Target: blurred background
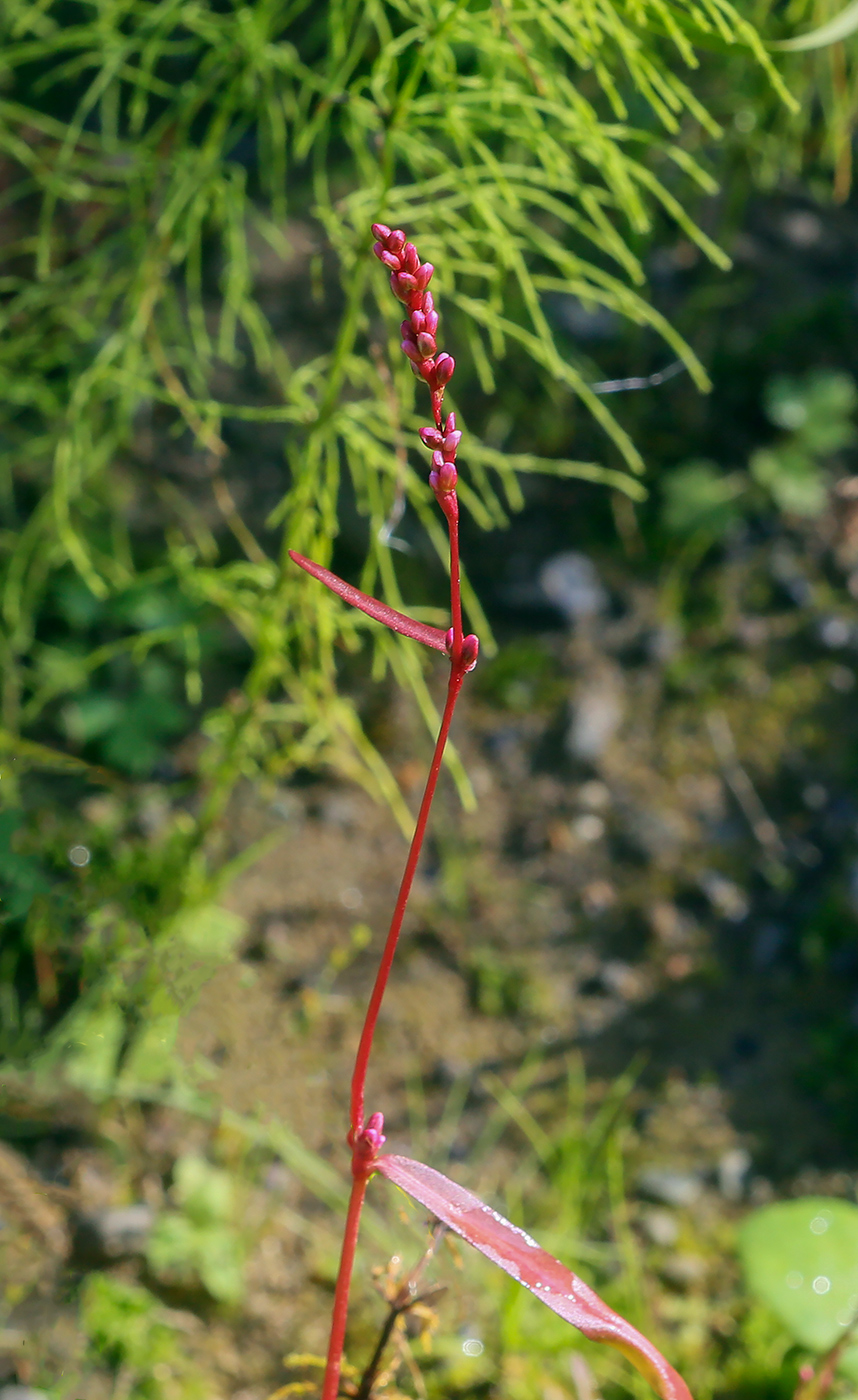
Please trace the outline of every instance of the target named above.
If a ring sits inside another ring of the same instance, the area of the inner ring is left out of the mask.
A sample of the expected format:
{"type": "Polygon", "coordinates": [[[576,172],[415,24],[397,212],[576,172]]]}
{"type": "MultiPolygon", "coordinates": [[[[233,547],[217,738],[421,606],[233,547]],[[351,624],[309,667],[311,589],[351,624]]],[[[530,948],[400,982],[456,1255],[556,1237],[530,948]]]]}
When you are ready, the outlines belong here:
{"type": "MultiPolygon", "coordinates": [[[[858,1299],[858,454],[858,213],[852,169],[858,17],[834,0],[580,3],[576,0],[248,0],[10,0],[0,20],[0,1377],[2,1400],[266,1400],[317,1391],[349,1169],[343,1140],[351,1060],[430,754],[445,666],[342,606],[287,562],[292,546],[426,621],[446,627],[445,541],[417,434],[429,404],[400,355],[397,307],[370,249],[372,220],[403,226],[434,266],[441,346],[456,357],[467,614],[484,647],[464,697],[370,1072],[370,1108],[384,1109],[389,1144],[449,1172],[534,1233],[660,1345],[700,1398],[854,1395],[858,1348],[847,1345],[858,1299]],[[814,1391],[809,1369],[840,1339],[839,1369],[814,1391]]],[[[422,1278],[427,1297],[398,1319],[374,1396],[598,1400],[648,1388],[486,1264],[442,1243],[422,1278]]],[[[426,1220],[374,1182],[356,1276],[347,1383],[354,1395],[398,1288],[427,1245],[426,1220]]]]}

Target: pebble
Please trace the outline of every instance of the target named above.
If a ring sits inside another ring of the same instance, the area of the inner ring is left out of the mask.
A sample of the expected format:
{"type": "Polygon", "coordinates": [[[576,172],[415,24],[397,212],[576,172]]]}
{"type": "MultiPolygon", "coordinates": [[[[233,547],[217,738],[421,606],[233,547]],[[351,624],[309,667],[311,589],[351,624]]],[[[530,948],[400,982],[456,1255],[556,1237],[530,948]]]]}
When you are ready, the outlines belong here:
{"type": "Polygon", "coordinates": [[[652,1199],[674,1207],[685,1207],[694,1204],[702,1193],[702,1182],[696,1174],[683,1172],[669,1168],[654,1168],[642,1171],[637,1180],[637,1186],[640,1193],[652,1199]]]}
{"type": "Polygon", "coordinates": [[[679,1225],[674,1214],[666,1209],[655,1208],[643,1212],[640,1218],[642,1227],[652,1242],[660,1247],[670,1247],[676,1244],[679,1234],[679,1225]]]}
{"type": "Polygon", "coordinates": [[[548,560],[540,571],[539,582],[544,593],[571,624],[579,619],[597,616],[607,608],[608,598],[594,565],[586,555],[572,550],[554,556],[548,560]]]}
{"type": "Polygon", "coordinates": [[[751,1156],[745,1148],[737,1147],[725,1151],[718,1164],[718,1181],[720,1192],[727,1201],[738,1202],[745,1193],[746,1179],[752,1164],[751,1156]]]}
{"type": "MultiPolygon", "coordinates": [[[[143,1254],[154,1222],[154,1210],[144,1202],[128,1206],[108,1209],[85,1218],[79,1226],[77,1245],[87,1254],[94,1254],[109,1260],[143,1254]]],[[[0,1392],[0,1400],[5,1399],[0,1392]]]]}

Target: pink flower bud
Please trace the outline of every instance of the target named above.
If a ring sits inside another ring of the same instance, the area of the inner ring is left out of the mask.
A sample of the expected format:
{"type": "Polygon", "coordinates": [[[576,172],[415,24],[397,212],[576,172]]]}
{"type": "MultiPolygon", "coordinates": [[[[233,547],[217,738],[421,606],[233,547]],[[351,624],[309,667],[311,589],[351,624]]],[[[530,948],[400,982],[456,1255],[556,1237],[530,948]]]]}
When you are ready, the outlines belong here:
{"type": "MultiPolygon", "coordinates": [[[[430,485],[437,496],[452,494],[456,488],[458,476],[455,465],[442,460],[439,467],[430,473],[430,485]]],[[[440,454],[433,454],[433,463],[436,455],[440,456],[440,454]]]]}
{"type": "Polygon", "coordinates": [[[371,227],[374,237],[380,241],[385,242],[390,238],[391,232],[389,227],[380,223],[373,223],[371,227]]]}
{"type": "Polygon", "coordinates": [[[353,1171],[356,1167],[360,1171],[375,1160],[380,1149],[386,1140],[382,1130],[384,1121],[382,1113],[373,1113],[363,1128],[358,1134],[353,1144],[354,1157],[353,1162],[353,1171]]]}
{"type": "Polygon", "coordinates": [[[455,431],[453,432],[447,432],[443,439],[443,447],[444,453],[454,457],[462,437],[461,431],[455,431]]]}
{"type": "Polygon", "coordinates": [[[404,231],[400,229],[395,229],[389,233],[387,240],[389,250],[398,254],[402,249],[406,240],[404,231]]]}
{"type": "Polygon", "coordinates": [[[375,256],[380,259],[385,251],[385,245],[380,241],[378,241],[373,244],[372,251],[375,256]]]}
{"type": "Polygon", "coordinates": [[[445,646],[448,654],[452,653],[452,648],[454,640],[454,629],[451,627],[445,635],[445,646]]]}
{"type": "Polygon", "coordinates": [[[402,251],[402,257],[405,268],[410,273],[416,273],[420,264],[419,256],[414,244],[410,243],[406,243],[402,251]]]}
{"type": "Polygon", "coordinates": [[[455,369],[455,362],[453,358],[445,352],[440,355],[437,360],[435,366],[435,379],[436,385],[440,388],[447,384],[452,377],[455,369]]]}
{"type": "Polygon", "coordinates": [[[476,635],[471,634],[463,638],[461,658],[467,672],[473,671],[477,663],[479,651],[479,640],[476,635]]]}
{"type": "Polygon", "coordinates": [[[449,434],[456,431],[456,416],[454,411],[451,411],[448,415],[444,431],[445,434],[449,434]]]}
{"type": "Polygon", "coordinates": [[[410,294],[417,288],[413,274],[403,271],[398,274],[399,280],[399,285],[410,294]]]}
{"type": "Polygon", "coordinates": [[[413,309],[410,314],[410,324],[415,336],[426,329],[425,322],[426,318],[422,310],[418,309],[413,309]]]}
{"type": "Polygon", "coordinates": [[[420,332],[417,337],[417,343],[425,357],[431,357],[436,353],[437,347],[435,339],[433,336],[425,332],[420,332]]]}
{"type": "MultiPolygon", "coordinates": [[[[437,312],[431,311],[424,311],[425,325],[425,329],[431,334],[436,334],[439,319],[437,312]]],[[[425,305],[425,297],[424,299],[424,307],[425,305]]]]}
{"type": "Polygon", "coordinates": [[[441,450],[434,450],[432,456],[432,466],[435,471],[439,471],[444,464],[444,458],[441,450]]]}
{"type": "Polygon", "coordinates": [[[427,426],[419,429],[419,435],[424,445],[428,448],[439,448],[442,440],[441,434],[437,428],[427,426]]]}
{"type": "Polygon", "coordinates": [[[409,274],[400,272],[395,272],[391,274],[391,287],[396,297],[401,301],[407,305],[413,289],[408,284],[414,280],[409,274]]]}
{"type": "Polygon", "coordinates": [[[383,1134],[384,1120],[382,1112],[375,1112],[370,1116],[364,1129],[363,1135],[371,1144],[376,1151],[387,1140],[383,1134]]]}
{"type": "Polygon", "coordinates": [[[399,272],[401,267],[401,262],[398,256],[385,250],[380,255],[380,261],[392,271],[399,272]]]}
{"type": "Polygon", "coordinates": [[[418,266],[415,273],[419,290],[424,290],[428,284],[434,272],[434,266],[429,263],[425,263],[418,266]]]}
{"type": "Polygon", "coordinates": [[[411,340],[403,340],[401,343],[401,348],[408,358],[418,365],[422,365],[424,357],[415,342],[411,340]]]}
{"type": "Polygon", "coordinates": [[[434,314],[434,300],[431,292],[427,291],[424,293],[422,305],[424,312],[427,316],[434,314]]]}

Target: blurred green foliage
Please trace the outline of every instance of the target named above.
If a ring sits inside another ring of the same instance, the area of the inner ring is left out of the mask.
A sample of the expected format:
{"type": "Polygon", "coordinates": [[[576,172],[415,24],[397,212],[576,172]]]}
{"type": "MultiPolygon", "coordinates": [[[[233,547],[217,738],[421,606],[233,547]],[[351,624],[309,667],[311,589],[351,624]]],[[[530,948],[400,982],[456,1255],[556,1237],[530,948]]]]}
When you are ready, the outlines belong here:
{"type": "Polygon", "coordinates": [[[671,536],[696,537],[704,543],[723,537],[741,518],[770,509],[801,517],[817,517],[828,504],[832,459],[857,439],[853,417],[858,401],[855,382],[844,372],[819,370],[801,379],[783,376],[771,380],[765,387],[763,408],[771,424],[784,431],[782,437],[769,446],[753,451],[746,472],[736,470],[724,473],[712,462],[696,461],[680,465],[665,477],[662,486],[662,521],[671,536]]]}
{"type": "Polygon", "coordinates": [[[157,1297],[144,1287],[98,1272],[88,1274],[82,1293],[80,1315],[82,1328],[96,1355],[115,1371],[117,1388],[131,1400],[198,1400],[204,1393],[203,1383],[192,1375],[183,1359],[180,1339],[175,1329],[165,1323],[166,1310],[157,1297]]]}
{"type": "Polygon", "coordinates": [[[243,1295],[243,1247],[238,1229],[234,1178],[226,1171],[212,1166],[200,1156],[189,1154],[178,1159],[174,1166],[172,1195],[176,1208],[160,1215],[148,1243],[147,1259],[156,1276],[169,1282],[189,1283],[198,1278],[214,1299],[228,1303],[237,1303],[243,1295]]]}
{"type": "MultiPolygon", "coordinates": [[[[751,1291],[772,1309],[795,1342],[819,1356],[850,1335],[848,1331],[858,1316],[858,1207],[853,1202],[820,1196],[772,1204],[752,1214],[743,1223],[738,1237],[741,1255],[751,1291]]],[[[854,1380],[858,1371],[858,1347],[848,1345],[839,1357],[838,1368],[854,1380]]]]}

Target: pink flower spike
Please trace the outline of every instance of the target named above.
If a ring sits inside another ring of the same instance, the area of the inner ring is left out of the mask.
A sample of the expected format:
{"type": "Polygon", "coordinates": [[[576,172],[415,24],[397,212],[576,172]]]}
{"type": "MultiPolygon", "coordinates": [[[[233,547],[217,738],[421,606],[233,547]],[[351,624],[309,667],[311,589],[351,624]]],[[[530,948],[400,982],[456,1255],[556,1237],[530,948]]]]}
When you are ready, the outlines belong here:
{"type": "Polygon", "coordinates": [[[455,369],[455,362],[453,358],[445,352],[438,357],[435,367],[435,382],[439,388],[445,386],[452,377],[455,369]]]}
{"type": "Polygon", "coordinates": [[[293,562],[333,591],[345,602],[396,632],[411,638],[441,652],[447,652],[446,634],[441,630],[419,622],[399,612],[380,601],[361,592],[322,566],[306,558],[294,550],[289,550],[289,556],[293,562]]]}
{"type": "Polygon", "coordinates": [[[389,227],[380,223],[374,223],[371,227],[371,231],[376,239],[383,243],[387,241],[391,235],[391,231],[389,227]]]}
{"type": "MultiPolygon", "coordinates": [[[[589,1339],[603,1342],[620,1350],[657,1390],[663,1400],[693,1400],[687,1385],[652,1343],[610,1307],[578,1277],[539,1246],[531,1237],[493,1210],[472,1193],[426,1165],[398,1155],[384,1155],[375,1161],[375,1168],[432,1213],[436,1217],[529,1290],[556,1313],[577,1328],[589,1339]]],[[[477,639],[466,637],[463,642],[463,655],[465,647],[477,639]]]]}

